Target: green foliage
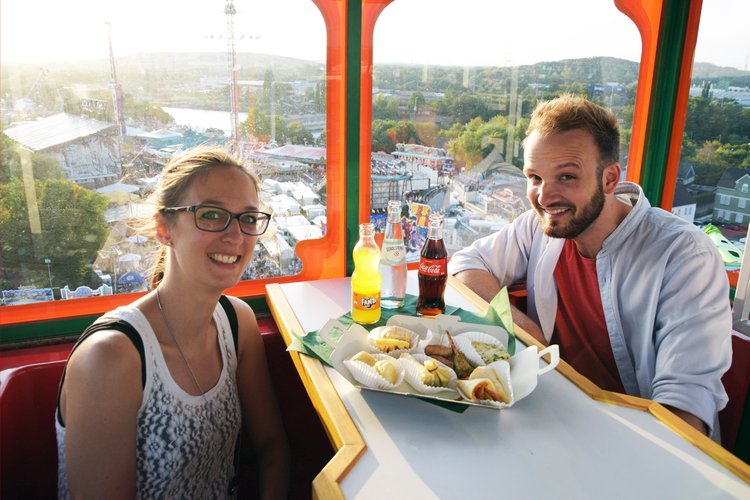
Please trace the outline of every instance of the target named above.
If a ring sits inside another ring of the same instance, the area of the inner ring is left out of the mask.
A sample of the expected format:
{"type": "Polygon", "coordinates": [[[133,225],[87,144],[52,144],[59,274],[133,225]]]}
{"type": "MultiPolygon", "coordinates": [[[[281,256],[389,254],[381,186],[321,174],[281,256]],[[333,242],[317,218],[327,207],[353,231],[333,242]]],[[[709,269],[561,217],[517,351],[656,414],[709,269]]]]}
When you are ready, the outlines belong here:
{"type": "Polygon", "coordinates": [[[312,133],[303,125],[299,122],[295,121],[290,123],[287,127],[287,135],[286,139],[293,144],[314,144],[314,139],[312,133]]]}
{"type": "Polygon", "coordinates": [[[689,97],[685,129],[681,154],[681,160],[694,166],[696,173],[696,183],[715,186],[727,168],[750,168],[750,109],[744,108],[734,101],[711,99],[708,92],[710,85],[706,84],[700,97],[689,97]]]}
{"type": "MultiPolygon", "coordinates": [[[[271,119],[269,115],[255,107],[248,115],[247,119],[241,124],[241,130],[243,134],[251,134],[265,142],[270,141],[272,132],[271,119]]],[[[275,142],[280,143],[285,141],[288,135],[286,123],[281,116],[275,115],[274,119],[275,123],[275,142]]]]}
{"type": "Polygon", "coordinates": [[[372,111],[372,116],[373,120],[398,120],[399,116],[399,108],[400,102],[399,98],[395,97],[388,98],[382,94],[377,94],[373,100],[372,111]]]}
{"type": "MultiPolygon", "coordinates": [[[[509,125],[505,117],[499,115],[494,117],[488,122],[479,117],[475,118],[465,125],[455,124],[445,135],[450,138],[448,145],[448,150],[455,159],[457,164],[470,169],[481,161],[491,152],[494,146],[486,139],[495,138],[505,138],[507,134],[509,125]]],[[[524,133],[528,122],[520,123],[512,129],[514,134],[524,133]]]]}
{"type": "MultiPolygon", "coordinates": [[[[0,144],[0,183],[8,182],[14,178],[21,178],[22,174],[21,165],[19,155],[19,146],[0,130],[1,139],[0,144]]],[[[59,163],[56,159],[37,153],[29,153],[24,151],[23,154],[29,154],[34,178],[39,180],[56,178],[61,179],[64,175],[59,163]]]]}
{"type": "Polygon", "coordinates": [[[34,187],[37,199],[36,210],[28,211],[25,189],[22,180],[16,178],[0,185],[0,239],[2,251],[0,274],[0,288],[11,289],[23,285],[38,287],[49,286],[45,257],[52,259],[51,272],[54,286],[96,285],[97,281],[90,267],[106,237],[108,227],[103,216],[108,203],[106,197],[68,181],[60,179],[37,180],[34,187]],[[32,233],[32,228],[38,225],[30,223],[36,218],[38,212],[41,233],[32,233]]]}
{"type": "Polygon", "coordinates": [[[487,121],[494,114],[490,109],[485,100],[477,96],[467,92],[458,93],[450,89],[441,100],[437,102],[435,108],[438,114],[449,118],[451,123],[467,124],[471,119],[478,118],[487,121]]]}
{"type": "Polygon", "coordinates": [[[750,143],[750,108],[744,108],[734,101],[713,99],[704,97],[689,97],[685,129],[689,139],[696,142],[701,142],[715,139],[723,143],[750,143]]]}
{"type": "Polygon", "coordinates": [[[20,165],[18,160],[18,156],[15,152],[15,142],[6,135],[3,131],[2,124],[0,124],[0,183],[8,182],[13,178],[21,175],[20,170],[20,165]]]}
{"type": "Polygon", "coordinates": [[[31,153],[31,158],[34,178],[38,180],[51,179],[63,179],[64,175],[59,163],[56,159],[35,153],[31,153]]]}
{"type": "Polygon", "coordinates": [[[374,120],[372,130],[372,152],[381,152],[392,153],[396,148],[396,144],[403,143],[418,144],[422,144],[418,131],[414,123],[405,121],[383,120],[374,120]]]}

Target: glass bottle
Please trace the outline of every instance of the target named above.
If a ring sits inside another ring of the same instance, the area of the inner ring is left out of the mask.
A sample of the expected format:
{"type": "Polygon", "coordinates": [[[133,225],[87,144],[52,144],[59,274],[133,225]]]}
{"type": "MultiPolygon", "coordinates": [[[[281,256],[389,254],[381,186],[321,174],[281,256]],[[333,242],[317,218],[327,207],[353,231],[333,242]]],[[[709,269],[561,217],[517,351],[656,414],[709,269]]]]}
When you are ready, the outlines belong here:
{"type": "Polygon", "coordinates": [[[401,221],[401,201],[391,200],[388,204],[388,218],[382,248],[380,263],[380,271],[382,279],[381,300],[382,307],[388,309],[395,309],[403,306],[406,289],[407,273],[406,252],[401,221]]]}
{"type": "Polygon", "coordinates": [[[381,277],[379,269],[380,250],[374,239],[374,225],[370,223],[362,223],[359,228],[360,237],[353,250],[353,258],[355,267],[351,277],[352,299],[352,308],[351,312],[352,318],[356,323],[367,324],[376,323],[381,317],[381,277]]]}
{"type": "Polygon", "coordinates": [[[419,293],[416,310],[419,315],[435,316],[445,312],[444,294],[447,281],[447,251],[443,239],[443,226],[444,220],[441,214],[430,214],[428,222],[428,234],[421,252],[418,274],[419,288],[419,293]]]}

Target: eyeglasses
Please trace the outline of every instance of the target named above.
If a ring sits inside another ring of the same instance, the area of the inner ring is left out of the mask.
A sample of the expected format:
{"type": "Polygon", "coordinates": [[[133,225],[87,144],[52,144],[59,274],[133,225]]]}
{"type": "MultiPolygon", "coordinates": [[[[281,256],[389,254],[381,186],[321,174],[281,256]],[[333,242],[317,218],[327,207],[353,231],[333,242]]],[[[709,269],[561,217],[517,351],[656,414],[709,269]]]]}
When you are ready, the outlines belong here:
{"type": "Polygon", "coordinates": [[[222,208],[214,206],[198,204],[189,206],[170,207],[162,209],[162,213],[174,213],[182,211],[192,212],[194,215],[194,221],[197,228],[204,231],[211,232],[220,232],[226,230],[229,226],[233,219],[237,219],[241,232],[247,235],[255,236],[262,235],[267,229],[271,216],[269,213],[258,211],[248,211],[236,214],[222,208]]]}

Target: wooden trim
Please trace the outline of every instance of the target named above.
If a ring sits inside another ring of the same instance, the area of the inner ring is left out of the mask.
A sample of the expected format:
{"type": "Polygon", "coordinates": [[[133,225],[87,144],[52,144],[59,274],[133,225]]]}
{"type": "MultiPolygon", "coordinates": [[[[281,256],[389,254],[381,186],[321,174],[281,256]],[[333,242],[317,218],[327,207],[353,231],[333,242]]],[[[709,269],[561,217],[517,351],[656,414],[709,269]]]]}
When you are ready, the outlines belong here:
{"type": "MultiPolygon", "coordinates": [[[[366,445],[334,387],[322,363],[317,359],[303,355],[295,351],[289,351],[290,355],[313,405],[317,412],[336,451],[334,456],[313,481],[313,489],[314,497],[327,499],[344,498],[339,484],[365,451],[366,445]]],[[[305,334],[279,284],[271,284],[266,287],[267,298],[272,313],[283,339],[287,346],[293,341],[293,335],[301,336],[305,334]]]]}

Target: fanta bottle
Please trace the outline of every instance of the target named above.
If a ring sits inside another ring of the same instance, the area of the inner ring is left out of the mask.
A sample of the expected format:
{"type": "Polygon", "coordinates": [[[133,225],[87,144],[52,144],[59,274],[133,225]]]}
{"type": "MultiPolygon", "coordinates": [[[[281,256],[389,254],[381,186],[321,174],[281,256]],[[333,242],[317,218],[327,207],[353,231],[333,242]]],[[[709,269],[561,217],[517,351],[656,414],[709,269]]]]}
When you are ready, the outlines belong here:
{"type": "Polygon", "coordinates": [[[377,323],[381,316],[381,290],[382,280],[379,269],[380,255],[380,250],[374,239],[374,225],[370,223],[362,223],[359,230],[360,237],[353,251],[353,258],[355,266],[351,279],[352,297],[352,318],[356,323],[367,324],[377,323]]]}

